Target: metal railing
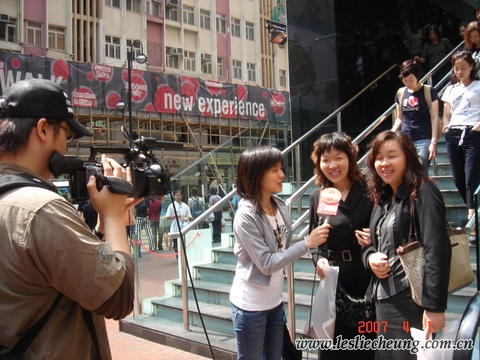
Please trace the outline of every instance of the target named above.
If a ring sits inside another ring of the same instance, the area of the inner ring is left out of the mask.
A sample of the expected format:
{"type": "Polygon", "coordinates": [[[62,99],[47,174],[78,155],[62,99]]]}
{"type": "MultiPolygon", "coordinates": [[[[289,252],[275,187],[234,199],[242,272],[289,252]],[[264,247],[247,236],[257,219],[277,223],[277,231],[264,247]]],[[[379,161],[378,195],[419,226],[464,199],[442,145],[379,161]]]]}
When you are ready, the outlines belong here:
{"type": "MultiPolygon", "coordinates": [[[[337,130],[341,132],[341,122],[342,112],[347,108],[356,100],[367,92],[371,88],[399,66],[394,64],[374,79],[347,101],[333,112],[323,119],[315,126],[307,132],[287,146],[281,153],[284,157],[294,152],[296,174],[300,174],[300,158],[301,154],[300,145],[306,141],[312,135],[320,132],[323,127],[335,120],[337,125],[337,130]]],[[[314,184],[316,176],[313,176],[303,184],[297,183],[298,188],[286,201],[288,207],[291,213],[293,213],[294,202],[298,201],[299,214],[291,226],[294,232],[302,226],[305,227],[296,234],[296,239],[300,238],[308,233],[308,225],[305,226],[305,221],[309,215],[309,211],[302,212],[301,200],[304,195],[314,184]]],[[[182,236],[195,229],[204,222],[210,214],[224,208],[225,204],[237,193],[235,189],[229,192],[219,201],[207,209],[198,217],[188,224],[185,228],[181,229],[182,236]]],[[[287,267],[288,301],[288,308],[289,330],[291,334],[295,334],[294,284],[293,278],[294,269],[292,263],[287,267]]],[[[387,119],[394,114],[396,106],[394,103],[353,139],[353,143],[358,144],[365,140],[387,119]]],[[[432,76],[442,69],[443,66],[450,61],[451,55],[463,47],[463,42],[455,47],[442,61],[429,71],[425,75],[421,80],[432,85],[432,76]]],[[[448,72],[434,86],[440,96],[448,84],[449,74],[448,72]]],[[[188,319],[188,301],[187,296],[183,297],[183,313],[184,319],[188,319]]],[[[182,287],[187,288],[187,280],[185,274],[181,274],[182,283],[182,287]]],[[[203,158],[211,155],[207,154],[201,159],[200,159],[190,166],[189,169],[200,162],[203,158]]],[[[170,233],[171,236],[176,237],[180,236],[180,233],[170,233]]],[[[185,329],[189,328],[188,321],[184,320],[185,329]]],[[[366,157],[363,156],[359,161],[361,165],[366,157]]],[[[186,271],[182,266],[182,272],[186,271]]]]}

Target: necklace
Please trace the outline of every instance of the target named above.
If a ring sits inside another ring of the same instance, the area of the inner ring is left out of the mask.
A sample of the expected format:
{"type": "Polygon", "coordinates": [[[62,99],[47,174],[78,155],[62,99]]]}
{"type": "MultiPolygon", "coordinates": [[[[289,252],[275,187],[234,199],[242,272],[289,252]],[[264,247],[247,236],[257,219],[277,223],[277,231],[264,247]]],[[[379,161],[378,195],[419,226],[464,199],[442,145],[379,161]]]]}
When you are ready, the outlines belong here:
{"type": "Polygon", "coordinates": [[[277,218],[276,214],[275,217],[276,229],[274,228],[273,230],[277,244],[278,249],[282,249],[283,247],[283,236],[280,229],[277,218]]]}

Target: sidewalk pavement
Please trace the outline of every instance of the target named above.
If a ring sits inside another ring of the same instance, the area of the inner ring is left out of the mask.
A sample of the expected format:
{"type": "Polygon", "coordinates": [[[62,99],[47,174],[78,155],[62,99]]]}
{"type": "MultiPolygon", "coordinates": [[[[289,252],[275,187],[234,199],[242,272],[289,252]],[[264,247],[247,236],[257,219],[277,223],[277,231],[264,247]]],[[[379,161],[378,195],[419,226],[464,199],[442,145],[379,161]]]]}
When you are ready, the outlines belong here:
{"type": "MultiPolygon", "coordinates": [[[[113,360],[155,360],[164,359],[187,360],[206,360],[207,358],[194,354],[146,340],[120,331],[118,321],[112,320],[107,320],[106,322],[112,356],[113,360]]],[[[142,248],[142,258],[139,260],[138,269],[140,277],[140,298],[146,298],[156,296],[160,296],[164,294],[164,281],[179,278],[178,274],[177,261],[172,251],[163,251],[156,253],[150,253],[146,248],[142,248]]]]}

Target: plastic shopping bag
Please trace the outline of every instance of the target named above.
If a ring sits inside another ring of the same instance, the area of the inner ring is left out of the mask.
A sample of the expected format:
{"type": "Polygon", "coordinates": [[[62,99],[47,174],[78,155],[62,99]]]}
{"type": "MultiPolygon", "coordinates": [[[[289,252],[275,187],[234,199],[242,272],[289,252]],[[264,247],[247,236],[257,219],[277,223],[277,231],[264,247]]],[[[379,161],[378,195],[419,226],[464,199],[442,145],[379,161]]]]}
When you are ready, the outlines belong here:
{"type": "Polygon", "coordinates": [[[325,278],[320,280],[317,291],[312,304],[310,321],[307,325],[304,333],[312,338],[319,339],[333,339],[335,327],[336,309],[335,303],[339,269],[338,266],[328,266],[325,271],[325,278]]]}
{"type": "MultiPolygon", "coordinates": [[[[425,330],[420,330],[415,328],[411,328],[411,335],[413,339],[419,341],[419,350],[417,354],[417,360],[451,360],[453,356],[453,349],[437,349],[425,348],[425,343],[427,334],[425,330]]],[[[454,341],[458,330],[459,324],[459,320],[447,319],[446,325],[444,329],[439,333],[437,335],[436,339],[441,340],[446,340],[446,339],[454,341]]],[[[429,340],[433,339],[429,335],[429,340]]]]}

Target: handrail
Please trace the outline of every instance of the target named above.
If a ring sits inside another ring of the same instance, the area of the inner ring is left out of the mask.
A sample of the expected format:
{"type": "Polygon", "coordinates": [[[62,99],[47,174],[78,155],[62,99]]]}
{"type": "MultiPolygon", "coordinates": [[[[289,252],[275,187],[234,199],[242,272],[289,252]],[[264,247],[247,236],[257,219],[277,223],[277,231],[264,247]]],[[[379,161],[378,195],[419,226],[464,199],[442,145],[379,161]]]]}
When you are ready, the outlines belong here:
{"type": "Polygon", "coordinates": [[[175,174],[171,179],[174,180],[179,179],[180,176],[186,173],[191,169],[202,162],[208,157],[212,157],[213,160],[213,154],[223,148],[228,144],[232,142],[233,142],[233,140],[241,135],[245,132],[249,130],[250,130],[250,128],[246,128],[241,131],[214,149],[205,154],[200,158],[196,160],[192,163],[175,174]]]}
{"type": "MultiPolygon", "coordinates": [[[[469,340],[474,342],[476,337],[478,333],[478,328],[480,324],[480,292],[477,293],[469,302],[462,316],[456,336],[455,343],[460,339],[465,340],[469,340]]],[[[473,347],[470,349],[460,349],[454,350],[452,360],[468,360],[472,358],[473,352],[473,347]]]]}
{"type": "Polygon", "coordinates": [[[288,146],[282,151],[282,154],[285,155],[291,151],[295,147],[301,143],[312,134],[316,132],[319,128],[327,122],[331,120],[335,117],[360,96],[362,95],[373,85],[395,68],[399,65],[394,64],[386,70],[369,83],[356,94],[346,102],[329,115],[308,131],[288,146]]]}
{"type": "MultiPolygon", "coordinates": [[[[351,98],[322,120],[316,125],[288,146],[282,151],[282,155],[285,156],[328,122],[334,119],[338,119],[339,114],[354,101],[366,92],[369,88],[380,80],[393,70],[399,66],[393,63],[389,68],[379,75],[358,92],[351,98]]],[[[207,209],[198,217],[191,222],[179,232],[169,234],[177,238],[180,234],[184,235],[189,231],[194,229],[206,219],[209,214],[222,208],[223,204],[230,199],[236,194],[236,188],[229,192],[219,201],[207,209]]],[[[385,121],[388,117],[395,109],[395,105],[392,105],[376,119],[352,141],[357,144],[364,140],[372,131],[385,121]]],[[[291,208],[292,203],[300,198],[308,188],[310,188],[314,183],[316,176],[312,176],[311,178],[289,197],[286,201],[288,206],[291,208]]],[[[293,265],[288,267],[287,271],[288,283],[288,303],[292,304],[294,300],[293,286],[293,265]]],[[[456,48],[451,51],[444,60],[432,69],[422,78],[431,81],[431,76],[443,66],[444,62],[448,61],[452,54],[464,43],[460,43],[456,48]]],[[[295,326],[294,309],[290,304],[288,310],[290,322],[289,323],[289,329],[291,333],[295,333],[295,326]]],[[[217,148],[192,164],[187,168],[189,169],[201,162],[207,156],[211,155],[217,148]]],[[[303,222],[297,221],[292,224],[293,230],[297,229],[303,222]]],[[[184,298],[184,307],[188,307],[188,303],[184,298]]],[[[445,81],[448,75],[442,78],[441,82],[445,81]]],[[[184,285],[182,276],[182,286],[187,286],[186,281],[184,285]]],[[[177,177],[188,170],[183,170],[177,177]]],[[[307,215],[301,214],[299,218],[302,218],[307,215]]],[[[305,228],[301,233],[305,233],[305,228]]]]}

